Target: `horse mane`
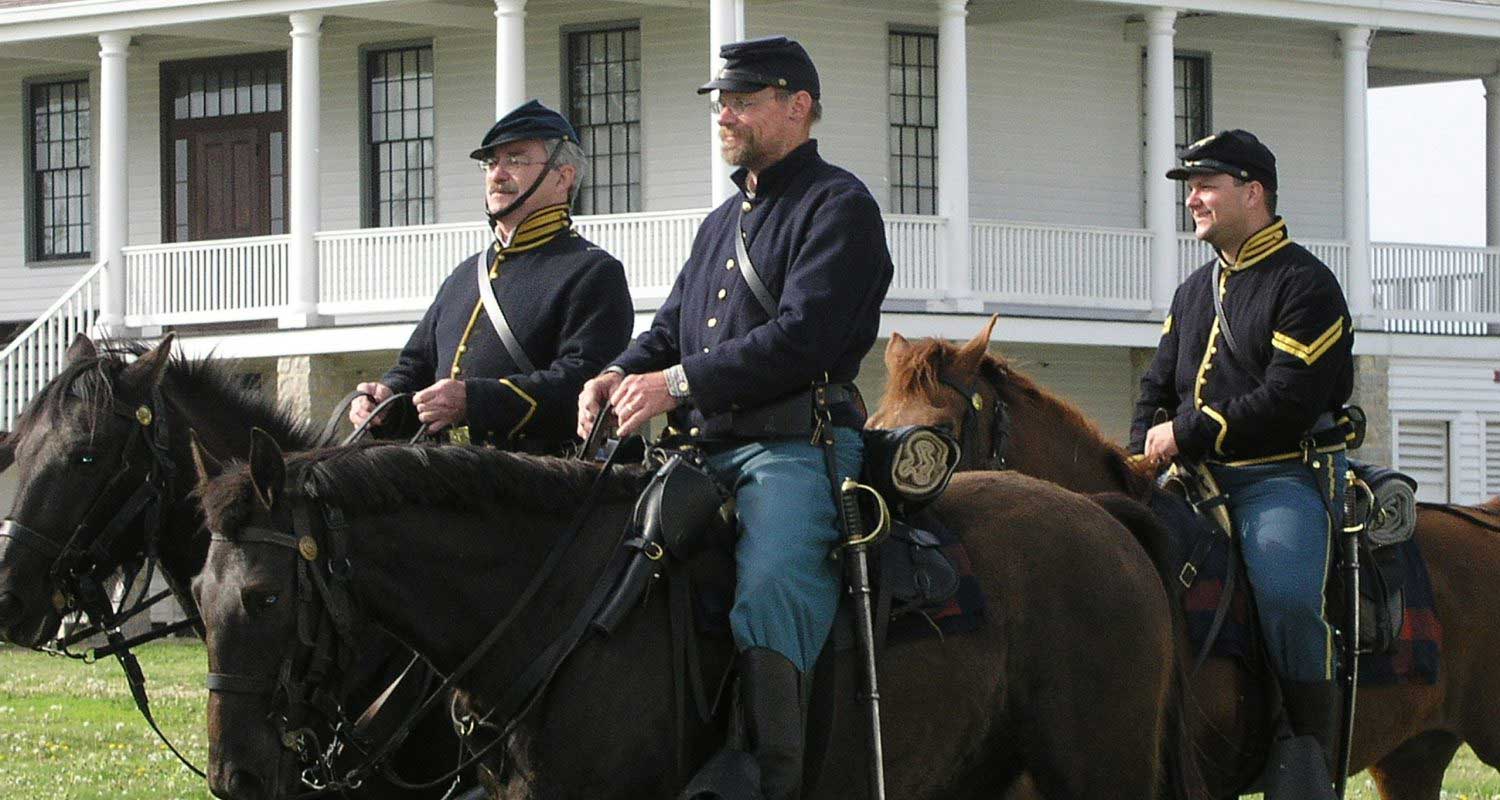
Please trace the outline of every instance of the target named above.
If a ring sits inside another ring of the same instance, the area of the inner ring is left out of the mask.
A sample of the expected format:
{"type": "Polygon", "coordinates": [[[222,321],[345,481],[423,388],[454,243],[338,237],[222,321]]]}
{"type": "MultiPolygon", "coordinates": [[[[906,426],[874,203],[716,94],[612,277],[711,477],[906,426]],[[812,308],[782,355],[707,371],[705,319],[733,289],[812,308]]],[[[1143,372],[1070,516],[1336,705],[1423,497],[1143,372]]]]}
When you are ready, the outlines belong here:
{"type": "MultiPolygon", "coordinates": [[[[213,396],[215,403],[249,427],[260,427],[279,441],[294,446],[311,446],[316,437],[310,425],[295,419],[290,412],[277,406],[262,394],[242,386],[232,369],[234,361],[189,358],[173,353],[163,375],[163,385],[188,393],[213,396]]],[[[118,376],[130,361],[150,351],[154,345],[140,340],[113,340],[99,344],[97,355],[80,359],[65,365],[56,377],[44,385],[18,420],[13,436],[18,440],[43,422],[59,419],[69,398],[82,400],[94,411],[102,411],[114,398],[118,376]]]]}
{"type": "MultiPolygon", "coordinates": [[[[1002,356],[987,351],[980,365],[980,376],[991,381],[997,388],[1007,386],[1040,405],[1051,408],[1064,424],[1075,428],[1098,445],[1105,454],[1109,466],[1126,486],[1134,486],[1142,479],[1140,472],[1124,448],[1106,438],[1095,422],[1090,419],[1073,403],[1042,387],[1026,374],[1018,371],[1002,356]]],[[[891,370],[894,381],[886,387],[886,396],[933,396],[941,391],[941,375],[957,358],[960,347],[943,339],[927,338],[909,343],[912,348],[905,361],[906,370],[891,370]]]]}
{"type": "MultiPolygon", "coordinates": [[[[487,513],[501,507],[550,514],[570,514],[578,509],[598,473],[596,465],[576,460],[517,454],[488,448],[367,442],[363,444],[291,454],[286,460],[289,489],[321,502],[338,506],[353,516],[389,513],[412,508],[438,508],[487,513]]],[[[209,529],[231,536],[242,526],[257,501],[248,464],[235,463],[199,491],[209,529]]],[[[615,467],[600,501],[630,501],[639,495],[652,475],[651,471],[638,467],[615,467]]]]}

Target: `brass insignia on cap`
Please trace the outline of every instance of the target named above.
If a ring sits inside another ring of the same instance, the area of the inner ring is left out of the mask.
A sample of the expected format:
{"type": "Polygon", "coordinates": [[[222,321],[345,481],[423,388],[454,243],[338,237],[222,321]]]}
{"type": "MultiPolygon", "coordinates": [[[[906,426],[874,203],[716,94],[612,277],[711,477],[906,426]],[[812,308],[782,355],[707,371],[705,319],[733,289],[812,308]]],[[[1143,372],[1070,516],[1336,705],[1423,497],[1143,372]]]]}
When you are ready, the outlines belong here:
{"type": "Polygon", "coordinates": [[[318,556],[319,547],[316,541],[311,535],[305,535],[299,538],[297,548],[300,555],[307,561],[314,561],[318,556]]]}
{"type": "Polygon", "coordinates": [[[137,408],[135,412],[135,416],[138,422],[143,426],[149,426],[153,419],[153,414],[148,406],[142,405],[137,408]]]}
{"type": "Polygon", "coordinates": [[[783,78],[778,79],[778,85],[784,87],[787,85],[787,80],[783,78]]]}
{"type": "Polygon", "coordinates": [[[1189,147],[1189,149],[1195,149],[1203,146],[1213,141],[1217,138],[1217,134],[1212,134],[1193,143],[1189,147]]]}

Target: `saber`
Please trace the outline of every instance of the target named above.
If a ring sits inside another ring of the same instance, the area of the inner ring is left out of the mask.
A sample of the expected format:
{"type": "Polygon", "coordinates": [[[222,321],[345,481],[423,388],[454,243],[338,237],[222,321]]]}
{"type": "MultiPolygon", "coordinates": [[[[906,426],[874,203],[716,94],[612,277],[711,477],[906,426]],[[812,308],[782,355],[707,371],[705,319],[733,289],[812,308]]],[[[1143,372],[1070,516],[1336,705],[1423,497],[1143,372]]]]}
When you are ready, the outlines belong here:
{"type": "Polygon", "coordinates": [[[885,800],[885,789],[879,696],[868,557],[868,549],[884,537],[890,530],[890,515],[882,497],[872,488],[846,477],[840,488],[841,509],[846,528],[845,549],[850,553],[846,577],[854,599],[856,636],[860,651],[869,722],[870,789],[873,800],[885,800]],[[868,492],[875,499],[880,518],[874,530],[866,534],[862,518],[858,495],[861,490],[868,492]]]}
{"type": "Polygon", "coordinates": [[[1343,697],[1341,721],[1336,759],[1335,796],[1343,800],[1351,761],[1358,679],[1360,604],[1359,569],[1359,539],[1373,510],[1374,496],[1369,487],[1351,474],[1345,496],[1345,517],[1342,529],[1341,548],[1345,611],[1343,697]]]}

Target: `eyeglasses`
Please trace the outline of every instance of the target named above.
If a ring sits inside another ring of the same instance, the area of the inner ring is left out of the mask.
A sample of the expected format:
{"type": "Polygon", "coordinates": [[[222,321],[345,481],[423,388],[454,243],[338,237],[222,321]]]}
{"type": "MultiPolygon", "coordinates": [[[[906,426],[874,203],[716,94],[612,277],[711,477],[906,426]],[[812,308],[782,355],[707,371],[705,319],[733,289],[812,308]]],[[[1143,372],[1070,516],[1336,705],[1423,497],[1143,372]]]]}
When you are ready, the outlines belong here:
{"type": "Polygon", "coordinates": [[[727,108],[737,115],[743,115],[751,108],[764,102],[766,98],[754,99],[735,97],[727,100],[720,99],[711,101],[709,105],[711,112],[715,115],[719,115],[727,108]]]}
{"type": "Polygon", "coordinates": [[[502,165],[509,170],[545,163],[546,161],[518,154],[509,154],[499,157],[489,157],[478,160],[477,165],[481,171],[488,172],[498,165],[502,165]]]}

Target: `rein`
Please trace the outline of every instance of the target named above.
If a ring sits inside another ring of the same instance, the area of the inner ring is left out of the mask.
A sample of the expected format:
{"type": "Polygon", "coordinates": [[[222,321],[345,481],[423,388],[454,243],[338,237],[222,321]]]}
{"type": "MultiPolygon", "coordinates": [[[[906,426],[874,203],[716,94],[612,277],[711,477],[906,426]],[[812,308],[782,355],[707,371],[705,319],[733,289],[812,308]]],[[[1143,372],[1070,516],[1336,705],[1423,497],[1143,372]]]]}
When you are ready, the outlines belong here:
{"type": "MultiPolygon", "coordinates": [[[[354,641],[354,598],[347,583],[352,567],[347,558],[346,523],[339,507],[317,500],[311,481],[314,464],[293,502],[292,533],[248,524],[233,538],[213,532],[214,541],[269,544],[295,552],[299,648],[283,660],[277,678],[210,672],[205,683],[211,692],[270,696],[284,749],[310,763],[309,729],[299,727],[302,708],[313,708],[328,717],[341,717],[334,699],[338,693],[324,686],[334,662],[332,630],[345,647],[338,660],[349,659],[354,641]],[[321,546],[318,535],[319,521],[328,532],[329,547],[321,546]],[[316,639],[306,634],[314,627],[311,616],[330,624],[316,624],[316,639]],[[300,677],[294,674],[298,660],[309,664],[300,677]],[[308,695],[323,701],[304,700],[308,695]]],[[[469,674],[531,606],[542,587],[554,576],[597,504],[616,459],[613,452],[601,467],[567,531],[555,540],[544,561],[511,608],[475,648],[379,746],[363,751],[366,759],[340,776],[332,774],[329,758],[322,761],[326,782],[318,783],[311,767],[303,772],[302,781],[319,793],[358,786],[366,773],[376,770],[400,789],[417,790],[439,786],[474,765],[505,741],[546,689],[563,664],[593,630],[591,624],[608,597],[628,551],[618,547],[568,628],[525,667],[496,705],[468,727],[471,732],[481,726],[500,729],[497,736],[444,775],[419,783],[409,783],[394,773],[385,760],[408,737],[418,721],[434,708],[463,677],[469,674]]]]}
{"type": "MultiPolygon", "coordinates": [[[[158,738],[188,769],[203,778],[204,773],[185,758],[161,730],[152,713],[144,675],[132,648],[201,624],[199,619],[185,599],[185,590],[163,570],[170,589],[142,600],[131,609],[116,613],[100,577],[121,567],[111,565],[111,552],[127,527],[140,519],[144,529],[146,562],[153,565],[161,560],[157,551],[176,470],[169,456],[167,421],[158,411],[165,406],[159,386],[155,386],[149,401],[135,407],[112,397],[110,412],[135,424],[121,450],[121,466],[86,509],[79,524],[63,544],[11,517],[0,523],[0,535],[53,556],[48,575],[62,598],[60,611],[79,610],[88,615],[91,625],[61,640],[54,651],[89,662],[113,655],[121,666],[136,707],[158,738]],[[175,595],[187,616],[183,621],[127,639],[121,631],[122,624],[170,595],[175,595]],[[104,634],[108,644],[80,655],[67,651],[69,646],[97,634],[104,634]],[[135,469],[131,457],[141,441],[148,457],[145,471],[133,485],[135,469]]],[[[131,570],[126,583],[126,597],[134,586],[139,571],[131,570]]],[[[155,568],[147,569],[146,586],[155,568]]]]}
{"type": "Polygon", "coordinates": [[[960,453],[975,452],[971,438],[979,428],[979,417],[986,407],[986,399],[979,389],[980,384],[988,385],[995,393],[994,410],[991,418],[989,447],[983,461],[977,466],[1001,470],[1008,469],[1005,454],[1006,446],[1010,437],[1010,419],[1001,388],[996,381],[985,374],[985,369],[982,364],[973,380],[964,385],[945,373],[939,373],[938,378],[939,383],[955,392],[965,400],[965,407],[960,434],[960,453]]]}

